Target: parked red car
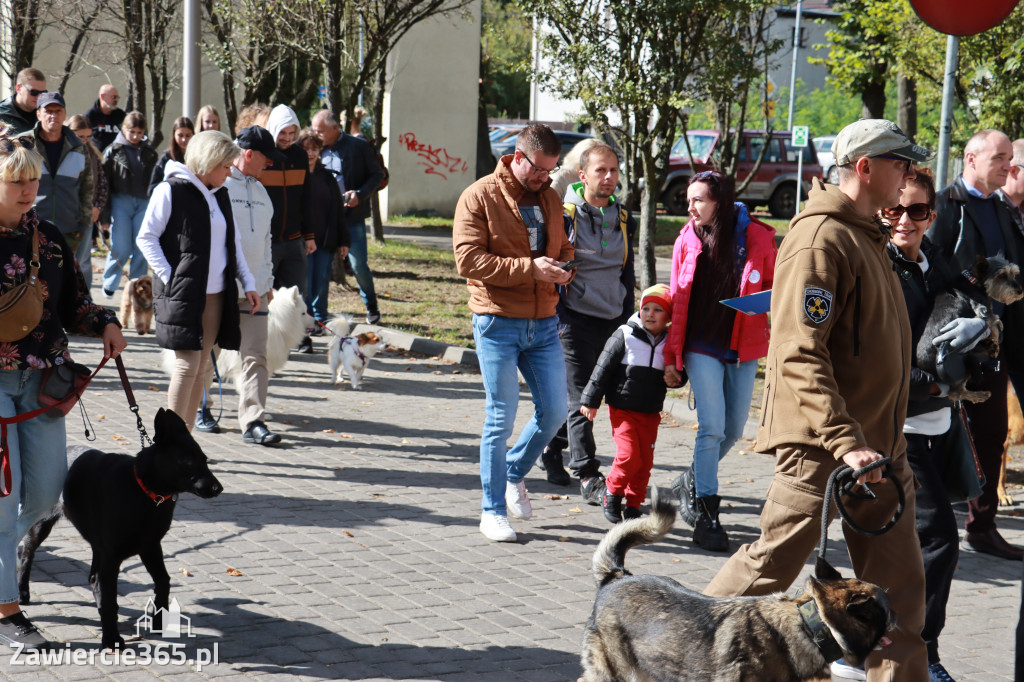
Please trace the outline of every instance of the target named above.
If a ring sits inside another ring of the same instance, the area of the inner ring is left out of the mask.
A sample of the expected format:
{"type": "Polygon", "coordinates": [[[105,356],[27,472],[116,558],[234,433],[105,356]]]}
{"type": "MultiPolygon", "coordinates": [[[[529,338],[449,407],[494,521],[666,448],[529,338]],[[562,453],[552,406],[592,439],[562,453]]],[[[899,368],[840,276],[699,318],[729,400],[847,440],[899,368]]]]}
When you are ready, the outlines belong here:
{"type": "MultiPolygon", "coordinates": [[[[769,148],[756,175],[738,199],[752,208],[766,204],[774,218],[791,218],[795,213],[796,195],[797,161],[802,150],[790,148],[791,133],[787,131],[774,131],[771,137],[769,148]]],[[[719,158],[718,144],[721,133],[712,130],[692,130],[687,135],[697,169],[692,169],[684,138],[677,140],[672,149],[669,164],[669,171],[659,199],[669,214],[684,216],[687,212],[686,190],[688,182],[693,173],[717,168],[719,158]]],[[[762,130],[745,130],[740,144],[736,176],[737,185],[741,184],[749,174],[762,149],[766,133],[762,130]]],[[[822,169],[818,164],[814,148],[811,144],[802,149],[803,158],[802,179],[805,198],[813,177],[821,177],[822,169]]]]}

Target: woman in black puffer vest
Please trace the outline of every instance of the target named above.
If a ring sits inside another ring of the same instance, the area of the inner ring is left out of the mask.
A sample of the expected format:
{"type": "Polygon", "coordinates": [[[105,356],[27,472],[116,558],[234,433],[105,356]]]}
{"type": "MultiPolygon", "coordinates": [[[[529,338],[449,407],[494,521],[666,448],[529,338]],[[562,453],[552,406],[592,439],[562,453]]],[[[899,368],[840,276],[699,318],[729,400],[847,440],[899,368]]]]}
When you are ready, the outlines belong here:
{"type": "Polygon", "coordinates": [[[214,342],[224,349],[238,350],[240,342],[239,317],[236,277],[245,284],[245,296],[254,314],[260,306],[254,280],[244,260],[239,234],[235,229],[227,191],[222,186],[240,150],[229,137],[218,131],[206,131],[196,135],[187,146],[184,163],[168,162],[164,181],[153,192],[138,239],[138,245],[154,271],[154,309],[157,341],[163,347],[175,351],[176,357],[168,398],[168,407],[182,418],[191,430],[204,387],[202,379],[214,342]]]}

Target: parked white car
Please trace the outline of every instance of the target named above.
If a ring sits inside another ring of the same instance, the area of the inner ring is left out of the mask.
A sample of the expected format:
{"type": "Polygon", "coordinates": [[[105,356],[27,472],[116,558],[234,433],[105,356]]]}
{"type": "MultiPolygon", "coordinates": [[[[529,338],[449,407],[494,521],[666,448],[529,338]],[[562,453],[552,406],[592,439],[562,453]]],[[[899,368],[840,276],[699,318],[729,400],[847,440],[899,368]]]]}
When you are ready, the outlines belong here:
{"type": "Polygon", "coordinates": [[[822,168],[822,175],[826,181],[832,184],[838,185],[838,172],[835,162],[835,158],[832,152],[832,145],[836,138],[836,135],[816,137],[812,139],[817,153],[819,164],[822,168]]]}

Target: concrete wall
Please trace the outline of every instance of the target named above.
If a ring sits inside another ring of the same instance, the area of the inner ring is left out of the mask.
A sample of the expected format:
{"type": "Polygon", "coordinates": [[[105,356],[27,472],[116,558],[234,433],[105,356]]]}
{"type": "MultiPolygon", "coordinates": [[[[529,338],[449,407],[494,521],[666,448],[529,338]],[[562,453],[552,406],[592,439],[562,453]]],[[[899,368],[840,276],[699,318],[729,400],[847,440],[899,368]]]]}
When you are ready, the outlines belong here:
{"type": "Polygon", "coordinates": [[[460,193],[475,180],[478,115],[480,29],[480,4],[478,0],[468,8],[469,16],[436,17],[415,27],[393,49],[388,65],[389,85],[384,99],[383,134],[387,139],[382,151],[390,173],[390,184],[380,195],[382,214],[386,216],[431,211],[443,216],[452,216],[460,193]]]}

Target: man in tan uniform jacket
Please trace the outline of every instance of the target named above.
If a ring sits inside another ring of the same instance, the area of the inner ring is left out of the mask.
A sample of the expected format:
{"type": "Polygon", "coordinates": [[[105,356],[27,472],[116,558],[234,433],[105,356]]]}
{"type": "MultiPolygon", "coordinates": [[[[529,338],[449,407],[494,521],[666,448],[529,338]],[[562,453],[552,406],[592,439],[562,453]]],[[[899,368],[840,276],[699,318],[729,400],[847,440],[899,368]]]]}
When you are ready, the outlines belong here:
{"type": "MultiPolygon", "coordinates": [[[[912,143],[888,120],[863,120],[843,128],[832,147],[841,173],[838,187],[815,182],[805,210],[795,218],[778,254],[771,304],[771,340],[767,360],[766,385],[756,449],[777,456],[776,469],[761,516],[761,538],[738,549],[704,592],[716,596],[768,594],[790,588],[819,539],[821,513],[828,475],[842,462],[857,470],[884,456],[892,456],[895,480],[905,489],[907,503],[902,518],[887,534],[865,537],[842,525],[857,577],[887,589],[899,624],[890,646],[868,658],[868,680],[928,681],[926,648],[920,635],[924,616],[924,575],[919,543],[915,530],[914,479],[907,462],[902,431],[908,397],[911,360],[911,332],[901,288],[884,249],[890,236],[876,216],[880,208],[896,206],[906,180],[914,177],[910,162],[926,160],[928,152],[912,143]]],[[[864,528],[880,528],[896,511],[896,489],[889,481],[872,487],[878,501],[843,500],[857,523],[864,528]]],[[[881,469],[862,476],[862,484],[882,481],[881,469]]]]}

